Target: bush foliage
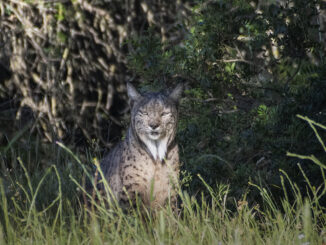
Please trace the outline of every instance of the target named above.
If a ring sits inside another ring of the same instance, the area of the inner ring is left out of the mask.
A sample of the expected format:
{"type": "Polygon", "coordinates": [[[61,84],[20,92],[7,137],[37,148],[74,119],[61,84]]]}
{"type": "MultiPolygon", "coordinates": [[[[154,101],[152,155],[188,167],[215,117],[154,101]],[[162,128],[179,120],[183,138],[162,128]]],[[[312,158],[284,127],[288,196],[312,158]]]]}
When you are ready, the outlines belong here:
{"type": "MultiPolygon", "coordinates": [[[[98,1],[32,1],[1,1],[0,6],[0,41],[1,45],[0,64],[1,81],[0,86],[0,100],[2,104],[4,116],[9,124],[17,119],[24,121],[34,120],[30,131],[36,131],[43,138],[52,143],[59,138],[71,143],[80,145],[95,138],[100,141],[102,145],[111,146],[109,141],[120,136],[120,130],[124,126],[121,122],[127,108],[125,89],[125,81],[132,79],[131,74],[126,67],[127,61],[126,57],[131,47],[127,46],[127,41],[133,36],[141,35],[144,29],[151,25],[157,25],[156,32],[160,34],[161,39],[167,39],[172,36],[177,39],[182,38],[182,32],[176,32],[175,26],[180,22],[182,17],[186,15],[182,1],[171,4],[163,3],[157,4],[144,1],[98,1]]],[[[8,131],[14,131],[5,125],[1,125],[8,131]]]]}

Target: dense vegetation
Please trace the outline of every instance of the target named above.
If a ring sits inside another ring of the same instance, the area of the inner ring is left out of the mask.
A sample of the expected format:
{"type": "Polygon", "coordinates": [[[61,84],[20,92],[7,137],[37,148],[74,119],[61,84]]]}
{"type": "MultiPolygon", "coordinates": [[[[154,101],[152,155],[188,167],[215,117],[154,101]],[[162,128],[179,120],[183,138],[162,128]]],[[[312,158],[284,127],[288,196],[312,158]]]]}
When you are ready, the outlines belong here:
{"type": "Polygon", "coordinates": [[[0,241],[11,243],[102,243],[106,242],[127,243],[156,243],[275,244],[321,244],[326,242],[325,228],[326,156],[325,140],[326,104],[325,35],[326,17],[325,2],[316,0],[262,1],[235,0],[156,2],[138,0],[124,1],[9,1],[0,2],[0,115],[1,217],[0,241]],[[128,111],[125,81],[132,81],[142,90],[158,90],[167,88],[179,82],[185,83],[187,88],[180,105],[180,119],[177,138],[181,149],[182,171],[179,193],[183,204],[179,215],[174,214],[168,206],[155,214],[141,214],[137,208],[126,215],[117,206],[109,210],[100,205],[96,211],[86,211],[79,197],[83,190],[82,175],[95,168],[93,158],[100,159],[123,135],[128,123],[128,111]]]}

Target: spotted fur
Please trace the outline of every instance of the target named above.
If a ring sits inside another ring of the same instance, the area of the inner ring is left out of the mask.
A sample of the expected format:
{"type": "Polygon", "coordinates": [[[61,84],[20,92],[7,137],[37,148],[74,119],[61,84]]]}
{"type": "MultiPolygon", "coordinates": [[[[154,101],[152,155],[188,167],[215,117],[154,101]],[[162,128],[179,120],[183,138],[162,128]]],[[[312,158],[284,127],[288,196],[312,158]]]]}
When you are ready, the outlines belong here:
{"type": "Polygon", "coordinates": [[[134,202],[137,194],[145,206],[154,208],[163,206],[170,197],[173,203],[177,199],[173,186],[177,183],[179,175],[179,160],[178,147],[175,142],[175,138],[178,118],[178,102],[183,90],[183,86],[179,85],[170,93],[154,93],[140,94],[131,84],[127,84],[127,90],[130,101],[131,111],[131,122],[125,138],[105,157],[101,163],[101,168],[109,185],[118,201],[122,205],[129,203],[128,197],[134,202]]]}

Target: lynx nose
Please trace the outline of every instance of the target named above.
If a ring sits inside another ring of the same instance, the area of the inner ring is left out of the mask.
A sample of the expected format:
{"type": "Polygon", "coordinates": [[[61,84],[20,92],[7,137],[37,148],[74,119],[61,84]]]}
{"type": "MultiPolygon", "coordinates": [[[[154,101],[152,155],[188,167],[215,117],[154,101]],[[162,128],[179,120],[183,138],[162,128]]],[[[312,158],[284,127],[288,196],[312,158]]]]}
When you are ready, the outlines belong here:
{"type": "Polygon", "coordinates": [[[159,123],[155,122],[149,124],[150,128],[154,130],[158,128],[159,127],[159,123]]]}

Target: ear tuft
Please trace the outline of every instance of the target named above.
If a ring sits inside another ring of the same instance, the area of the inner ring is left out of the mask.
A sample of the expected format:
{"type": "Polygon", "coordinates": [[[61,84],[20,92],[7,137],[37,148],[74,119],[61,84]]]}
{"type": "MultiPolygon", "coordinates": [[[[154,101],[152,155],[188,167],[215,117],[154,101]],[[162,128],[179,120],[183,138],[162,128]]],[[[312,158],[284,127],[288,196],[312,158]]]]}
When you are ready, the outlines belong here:
{"type": "Polygon", "coordinates": [[[136,89],[131,83],[127,82],[127,92],[128,96],[132,103],[133,102],[139,100],[141,97],[140,93],[136,90],[136,89]]]}
{"type": "Polygon", "coordinates": [[[178,102],[183,92],[184,88],[184,84],[180,83],[173,89],[174,90],[170,93],[169,98],[177,102],[177,100],[178,102]]]}

